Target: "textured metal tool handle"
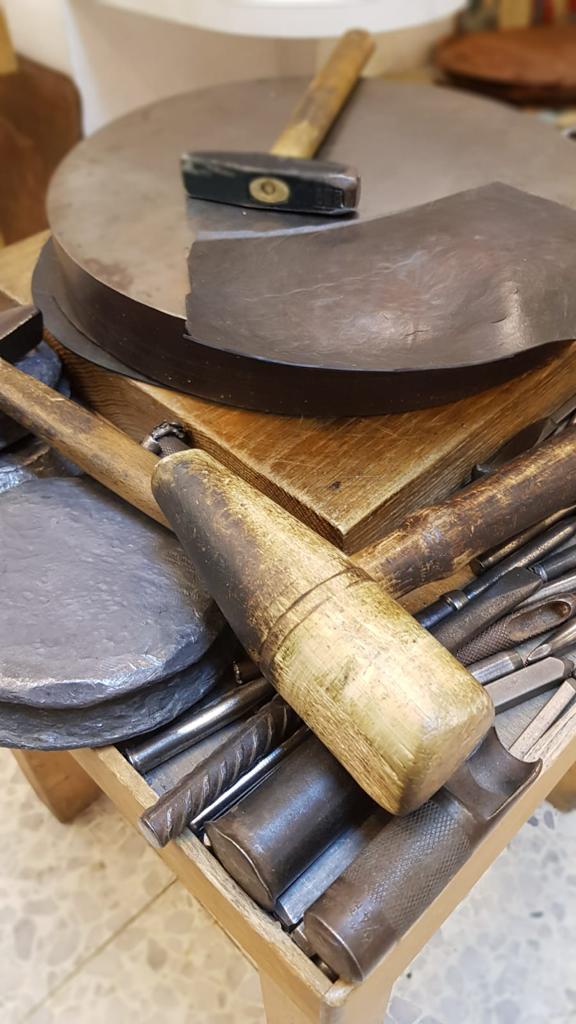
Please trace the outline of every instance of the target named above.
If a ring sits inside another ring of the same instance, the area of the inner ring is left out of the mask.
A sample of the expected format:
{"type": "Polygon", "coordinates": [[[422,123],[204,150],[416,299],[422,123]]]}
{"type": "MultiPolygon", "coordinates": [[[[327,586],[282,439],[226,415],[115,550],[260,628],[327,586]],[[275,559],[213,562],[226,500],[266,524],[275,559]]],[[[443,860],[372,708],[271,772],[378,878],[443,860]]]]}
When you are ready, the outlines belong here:
{"type": "Polygon", "coordinates": [[[324,65],[310,84],[304,96],[293,113],[288,123],[271,148],[271,153],[280,156],[300,158],[313,157],[345,104],[375,46],[373,37],[365,30],[351,30],[344,35],[324,65]]]}
{"type": "Polygon", "coordinates": [[[561,597],[549,599],[529,608],[514,611],[483,631],[468,643],[456,651],[456,656],[464,665],[468,665],[514,647],[527,639],[534,638],[560,626],[572,616],[576,603],[572,595],[567,595],[565,599],[561,597]]]}
{"type": "Polygon", "coordinates": [[[423,912],[465,862],[485,827],[477,824],[463,807],[450,797],[438,796],[405,818],[397,818],[387,824],[343,874],[307,912],[304,919],[306,935],[318,955],[343,979],[353,982],[361,981],[385,953],[423,912]]]}

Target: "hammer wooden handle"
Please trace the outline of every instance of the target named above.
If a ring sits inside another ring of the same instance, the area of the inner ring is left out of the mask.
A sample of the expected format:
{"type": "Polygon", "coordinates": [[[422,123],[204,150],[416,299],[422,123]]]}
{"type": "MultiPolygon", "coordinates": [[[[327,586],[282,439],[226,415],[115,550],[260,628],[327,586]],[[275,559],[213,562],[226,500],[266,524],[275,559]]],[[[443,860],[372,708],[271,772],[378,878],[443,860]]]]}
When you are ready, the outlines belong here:
{"type": "Polygon", "coordinates": [[[326,63],[311,82],[304,96],[294,111],[288,123],[271,148],[273,155],[299,158],[309,158],[314,156],[357,82],[364,66],[374,50],[374,38],[365,30],[351,30],[342,37],[326,63]]]}
{"type": "Polygon", "coordinates": [[[162,525],[168,525],[152,494],[151,487],[151,476],[157,462],[157,457],[144,449],[105,419],[72,401],[6,362],[0,358],[0,406],[3,411],[69,458],[97,480],[162,525]]]}
{"type": "Polygon", "coordinates": [[[353,556],[353,560],[384,585],[388,591],[398,597],[429,582],[445,578],[468,564],[472,558],[544,519],[554,511],[576,504],[576,429],[569,429],[531,452],[520,456],[495,473],[464,488],[440,504],[421,509],[385,538],[353,556]]]}

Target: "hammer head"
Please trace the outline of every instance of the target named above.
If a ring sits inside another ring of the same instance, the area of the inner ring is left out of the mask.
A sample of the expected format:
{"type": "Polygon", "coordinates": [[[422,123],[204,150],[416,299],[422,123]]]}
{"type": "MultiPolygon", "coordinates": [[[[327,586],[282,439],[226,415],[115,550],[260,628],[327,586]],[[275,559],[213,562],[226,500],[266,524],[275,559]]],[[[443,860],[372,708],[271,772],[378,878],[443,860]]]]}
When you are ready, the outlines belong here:
{"type": "Polygon", "coordinates": [[[42,315],[35,307],[15,305],[0,312],[0,357],[12,363],[17,362],[42,341],[43,331],[42,315]]]}
{"type": "Polygon", "coordinates": [[[263,153],[211,152],[184,153],[181,160],[183,182],[188,195],[194,198],[241,206],[326,215],[349,215],[357,206],[360,189],[360,178],[354,169],[341,164],[325,161],[292,158],[263,153]]]}

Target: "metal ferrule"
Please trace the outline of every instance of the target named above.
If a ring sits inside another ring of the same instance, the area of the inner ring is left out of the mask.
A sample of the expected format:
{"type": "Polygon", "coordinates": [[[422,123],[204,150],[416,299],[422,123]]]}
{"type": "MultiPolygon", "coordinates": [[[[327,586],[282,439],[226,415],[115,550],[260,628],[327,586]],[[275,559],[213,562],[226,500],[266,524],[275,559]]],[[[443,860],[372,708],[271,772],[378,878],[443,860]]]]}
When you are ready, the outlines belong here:
{"type": "Polygon", "coordinates": [[[124,752],[131,765],[141,772],[149,771],[227,725],[235,721],[271,697],[274,691],[268,682],[261,677],[240,687],[236,686],[201,708],[193,708],[181,716],[168,726],[125,746],[124,752]]]}
{"type": "Polygon", "coordinates": [[[551,554],[539,563],[537,563],[532,567],[534,571],[538,573],[545,582],[557,579],[576,569],[576,544],[572,544],[551,554]]]}
{"type": "Polygon", "coordinates": [[[542,587],[542,581],[527,568],[520,568],[509,571],[504,577],[497,579],[489,589],[475,600],[470,602],[431,630],[436,639],[450,651],[456,651],[483,630],[542,587]]]}
{"type": "Polygon", "coordinates": [[[425,629],[431,629],[453,613],[455,607],[443,596],[415,614],[414,617],[425,629]]]}

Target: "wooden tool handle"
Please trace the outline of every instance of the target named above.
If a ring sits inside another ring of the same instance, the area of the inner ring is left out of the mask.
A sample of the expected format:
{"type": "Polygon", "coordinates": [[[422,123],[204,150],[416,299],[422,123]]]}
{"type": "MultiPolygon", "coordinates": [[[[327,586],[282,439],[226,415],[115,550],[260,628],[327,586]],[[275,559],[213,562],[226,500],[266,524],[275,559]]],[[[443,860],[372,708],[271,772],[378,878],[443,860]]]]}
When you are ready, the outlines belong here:
{"type": "Polygon", "coordinates": [[[398,597],[429,582],[445,578],[468,564],[472,558],[542,520],[556,510],[576,504],[576,429],[570,429],[531,452],[520,456],[495,473],[459,491],[443,503],[422,509],[407,519],[402,526],[383,539],[353,556],[353,560],[376,579],[382,582],[390,594],[398,597]]]}
{"type": "Polygon", "coordinates": [[[352,565],[345,555],[200,449],[160,459],[153,476],[153,491],[191,561],[205,590],[214,598],[242,644],[265,676],[370,796],[393,813],[407,813],[435,792],[474,748],[491,724],[494,709],[485,691],[447,651],[372,580],[352,565]]]}
{"type": "Polygon", "coordinates": [[[153,454],[147,451],[103,418],[70,400],[0,358],[0,408],[74,462],[101,483],[163,525],[168,525],[151,492],[151,476],[158,460],[153,454]]]}
{"type": "Polygon", "coordinates": [[[314,156],[347,100],[374,48],[374,39],[367,31],[357,29],[349,31],[342,37],[326,63],[311,82],[304,96],[294,111],[288,123],[271,148],[274,155],[307,159],[314,156]]]}

